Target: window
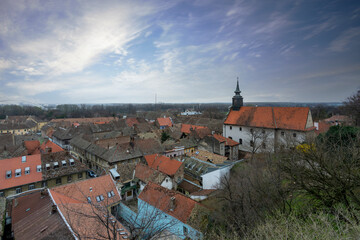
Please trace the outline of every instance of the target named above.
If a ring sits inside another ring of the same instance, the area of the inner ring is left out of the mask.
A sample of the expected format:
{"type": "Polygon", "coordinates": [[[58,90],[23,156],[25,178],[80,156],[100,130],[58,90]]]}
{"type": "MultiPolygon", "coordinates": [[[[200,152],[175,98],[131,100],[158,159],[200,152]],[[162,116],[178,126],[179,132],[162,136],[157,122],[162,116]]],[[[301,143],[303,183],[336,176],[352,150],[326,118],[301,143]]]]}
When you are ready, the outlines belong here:
{"type": "Polygon", "coordinates": [[[232,139],[232,137],[230,136],[227,138],[232,139]]]}
{"type": "Polygon", "coordinates": [[[250,141],[250,146],[253,147],[254,145],[254,143],[251,139],[250,141]]]}
{"type": "Polygon", "coordinates": [[[18,194],[22,192],[22,188],[20,187],[21,188],[16,188],[16,194],[18,194]]]}
{"type": "Polygon", "coordinates": [[[262,133],[263,134],[265,134],[265,130],[263,128],[262,133]]]}
{"type": "Polygon", "coordinates": [[[239,142],[239,144],[242,145],[242,139],[240,137],[239,142]]]}
{"type": "Polygon", "coordinates": [[[67,177],[67,182],[71,182],[72,181],[72,177],[73,176],[69,175],[67,177]]]}
{"type": "Polygon", "coordinates": [[[296,137],[297,136],[296,133],[293,133],[293,137],[296,137]]]}
{"type": "Polygon", "coordinates": [[[47,182],[45,181],[43,182],[42,183],[42,187],[45,187],[43,188],[47,187],[47,182]]]}
{"type": "Polygon", "coordinates": [[[91,203],[91,199],[92,198],[88,197],[87,198],[88,203],[91,203]]]}
{"type": "Polygon", "coordinates": [[[114,191],[112,191],[110,192],[112,196],[115,196],[114,191]]]}
{"type": "Polygon", "coordinates": [[[11,178],[12,172],[11,170],[10,170],[6,172],[6,176],[7,180],[9,178],[11,178]]]}
{"type": "Polygon", "coordinates": [[[69,162],[70,162],[70,166],[74,166],[75,164],[75,163],[74,159],[70,159],[69,162]]]}
{"type": "Polygon", "coordinates": [[[110,198],[112,197],[111,192],[108,192],[107,194],[109,199],[110,198]]]}
{"type": "Polygon", "coordinates": [[[28,189],[30,190],[35,189],[35,185],[34,184],[30,184],[32,185],[29,185],[28,189]]]}
{"type": "Polygon", "coordinates": [[[56,180],[56,184],[61,184],[62,182],[61,178],[57,178],[56,180]]]}
{"type": "Polygon", "coordinates": [[[65,167],[66,165],[66,161],[64,160],[62,160],[62,166],[65,167]]]}
{"type": "Polygon", "coordinates": [[[127,193],[127,197],[131,197],[132,195],[132,191],[128,191],[127,193]]]}
{"type": "Polygon", "coordinates": [[[46,165],[46,170],[50,170],[50,164],[46,164],[45,167],[46,165]]]}
{"type": "Polygon", "coordinates": [[[253,133],[253,129],[250,129],[250,133],[253,133]]]}
{"type": "Polygon", "coordinates": [[[239,131],[242,131],[242,127],[239,127],[239,131]]]}
{"type": "Polygon", "coordinates": [[[183,231],[184,235],[187,235],[188,231],[187,227],[183,226],[183,231]]]}
{"type": "Polygon", "coordinates": [[[283,130],[281,133],[281,136],[284,136],[285,134],[283,130]]]}
{"type": "Polygon", "coordinates": [[[103,195],[99,195],[101,201],[105,200],[104,199],[103,195]]]}
{"type": "Polygon", "coordinates": [[[26,167],[25,170],[25,175],[31,174],[30,173],[30,167],[26,167]]]}
{"type": "Polygon", "coordinates": [[[232,126],[230,126],[230,130],[232,130],[232,126]]]}
{"type": "Polygon", "coordinates": [[[78,178],[81,179],[83,175],[83,173],[78,173],[78,178]]]}
{"type": "Polygon", "coordinates": [[[0,197],[4,197],[5,196],[3,191],[1,192],[0,193],[0,197]]]}
{"type": "Polygon", "coordinates": [[[21,175],[21,169],[16,169],[15,172],[15,177],[20,177],[21,175]]]}
{"type": "Polygon", "coordinates": [[[59,166],[58,162],[55,162],[53,163],[54,169],[58,169],[59,167],[59,166]]]}
{"type": "Polygon", "coordinates": [[[41,172],[41,165],[37,165],[37,172],[41,172]]]}

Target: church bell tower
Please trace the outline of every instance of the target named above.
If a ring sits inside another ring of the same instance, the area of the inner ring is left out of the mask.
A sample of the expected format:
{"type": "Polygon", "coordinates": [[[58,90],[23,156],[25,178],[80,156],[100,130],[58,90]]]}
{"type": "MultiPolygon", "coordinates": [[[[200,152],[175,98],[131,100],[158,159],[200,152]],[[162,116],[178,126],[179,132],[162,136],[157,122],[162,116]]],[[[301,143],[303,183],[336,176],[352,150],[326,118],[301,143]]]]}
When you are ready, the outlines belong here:
{"type": "Polygon", "coordinates": [[[232,99],[232,110],[236,111],[240,110],[240,109],[243,105],[243,98],[240,94],[241,92],[239,88],[239,81],[237,77],[237,83],[236,90],[234,92],[235,94],[232,99]]]}

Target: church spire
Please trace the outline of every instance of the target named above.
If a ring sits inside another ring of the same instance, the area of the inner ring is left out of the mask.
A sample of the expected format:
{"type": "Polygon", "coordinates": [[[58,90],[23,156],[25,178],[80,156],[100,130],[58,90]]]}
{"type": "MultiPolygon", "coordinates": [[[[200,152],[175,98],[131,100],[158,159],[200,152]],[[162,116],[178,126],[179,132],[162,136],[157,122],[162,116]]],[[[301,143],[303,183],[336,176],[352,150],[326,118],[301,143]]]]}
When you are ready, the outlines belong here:
{"type": "Polygon", "coordinates": [[[241,92],[239,88],[239,79],[237,76],[237,83],[236,90],[233,92],[237,95],[240,95],[241,92]]]}
{"type": "Polygon", "coordinates": [[[233,99],[232,104],[232,110],[237,111],[239,111],[242,106],[243,106],[243,98],[240,94],[241,92],[239,88],[239,78],[237,78],[237,84],[235,92],[234,90],[235,96],[234,94],[232,101],[233,99]]]}

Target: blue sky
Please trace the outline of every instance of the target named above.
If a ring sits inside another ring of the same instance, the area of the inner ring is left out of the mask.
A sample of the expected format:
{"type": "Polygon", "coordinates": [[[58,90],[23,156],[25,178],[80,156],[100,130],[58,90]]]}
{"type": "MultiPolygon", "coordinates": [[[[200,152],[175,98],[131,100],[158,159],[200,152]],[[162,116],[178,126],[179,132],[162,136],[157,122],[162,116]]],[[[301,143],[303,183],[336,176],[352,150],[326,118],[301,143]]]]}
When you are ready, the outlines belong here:
{"type": "Polygon", "coordinates": [[[232,1],[207,0],[137,1],[41,1],[1,0],[0,5],[0,103],[26,102],[33,103],[153,103],[156,92],[159,102],[230,102],[238,76],[244,101],[331,102],[344,100],[360,87],[360,1],[340,1],[322,0],[232,1]]]}

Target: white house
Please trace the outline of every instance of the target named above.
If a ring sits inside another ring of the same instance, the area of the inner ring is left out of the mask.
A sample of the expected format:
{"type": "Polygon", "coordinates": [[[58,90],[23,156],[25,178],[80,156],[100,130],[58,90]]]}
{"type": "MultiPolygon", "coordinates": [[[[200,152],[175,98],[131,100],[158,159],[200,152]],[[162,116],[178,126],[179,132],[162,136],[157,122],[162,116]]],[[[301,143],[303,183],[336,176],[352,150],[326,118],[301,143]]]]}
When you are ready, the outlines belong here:
{"type": "Polygon", "coordinates": [[[239,142],[239,150],[248,152],[265,151],[273,151],[279,147],[286,147],[293,146],[302,142],[305,140],[307,135],[314,134],[315,129],[310,109],[307,107],[251,107],[243,106],[243,99],[240,93],[238,82],[233,99],[233,104],[228,115],[223,125],[223,136],[239,142]]]}

